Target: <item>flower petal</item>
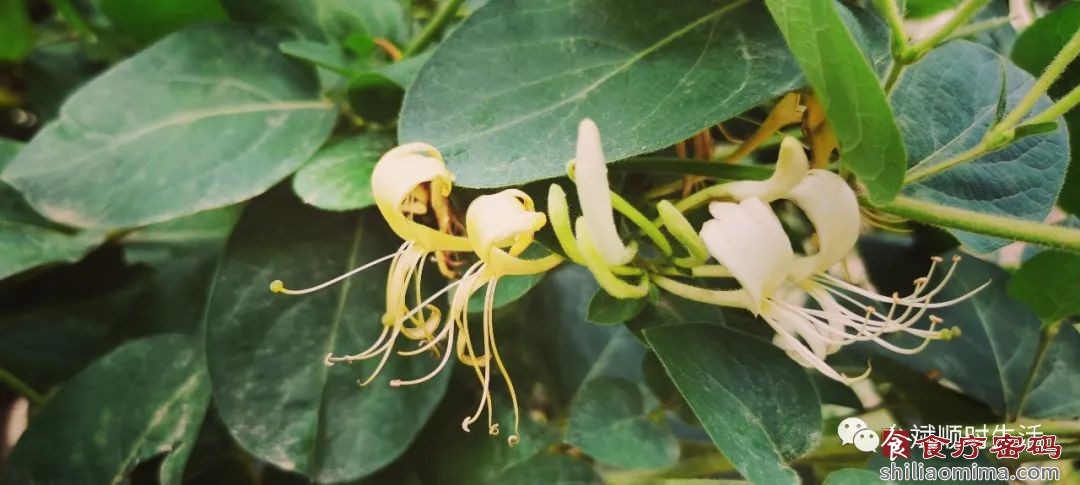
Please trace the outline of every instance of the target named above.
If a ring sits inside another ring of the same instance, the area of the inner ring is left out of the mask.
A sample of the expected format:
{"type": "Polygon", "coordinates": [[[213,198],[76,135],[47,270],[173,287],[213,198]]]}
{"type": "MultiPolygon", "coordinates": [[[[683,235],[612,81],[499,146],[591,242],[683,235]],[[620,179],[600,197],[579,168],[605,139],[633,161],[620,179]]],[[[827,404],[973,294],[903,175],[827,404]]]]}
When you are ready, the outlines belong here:
{"type": "Polygon", "coordinates": [[[712,256],[729,270],[752,298],[755,314],[761,307],[762,302],[774,292],[785,279],[789,268],[794,259],[792,247],[777,218],[768,205],[758,199],[748,199],[738,204],[713,201],[709,209],[714,218],[703,225],[700,234],[712,256]]]}
{"type": "Polygon", "coordinates": [[[579,126],[575,163],[575,182],[579,201],[585,220],[597,249],[607,264],[615,266],[627,263],[633,256],[634,252],[625,245],[618,234],[614,219],[607,173],[606,161],[603,153],[599,130],[593,121],[587,118],[582,120],[579,126]]]}
{"type": "Polygon", "coordinates": [[[791,277],[793,281],[801,281],[812,275],[825,271],[845,257],[853,248],[859,236],[860,219],[858,202],[854,192],[840,176],[826,170],[814,169],[785,197],[793,202],[804,212],[815,228],[818,236],[819,250],[817,254],[800,259],[793,271],[791,277]]]}
{"type": "Polygon", "coordinates": [[[373,171],[371,179],[373,197],[380,212],[395,233],[404,240],[417,241],[428,250],[465,251],[471,249],[468,241],[464,238],[448,235],[413,221],[404,214],[419,212],[415,204],[408,204],[409,200],[429,201],[433,203],[435,198],[445,199],[452,185],[453,177],[438,152],[429,145],[421,143],[411,143],[394,148],[382,156],[373,171]],[[429,182],[429,188],[422,187],[429,182]]]}
{"type": "Polygon", "coordinates": [[[753,198],[757,198],[767,202],[775,200],[784,196],[801,182],[809,169],[809,162],[801,144],[797,139],[790,137],[784,137],[781,143],[780,151],[775,170],[768,180],[760,181],[742,181],[726,184],[726,191],[730,197],[737,201],[753,198]]]}

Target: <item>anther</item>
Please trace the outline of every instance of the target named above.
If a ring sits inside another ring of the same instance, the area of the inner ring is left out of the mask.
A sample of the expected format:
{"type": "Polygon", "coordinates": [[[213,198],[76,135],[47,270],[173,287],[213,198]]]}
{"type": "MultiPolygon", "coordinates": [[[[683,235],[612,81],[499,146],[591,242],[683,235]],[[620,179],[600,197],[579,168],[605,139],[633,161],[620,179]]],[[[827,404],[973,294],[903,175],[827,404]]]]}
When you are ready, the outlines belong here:
{"type": "Polygon", "coordinates": [[[489,426],[489,435],[493,436],[497,436],[500,433],[499,424],[493,424],[489,426]]]}
{"type": "Polygon", "coordinates": [[[468,419],[468,417],[463,420],[461,425],[463,430],[466,432],[470,432],[469,426],[471,422],[469,417],[468,419]]]}
{"type": "Polygon", "coordinates": [[[402,384],[402,380],[398,379],[394,379],[389,382],[390,387],[400,387],[402,384]]]}
{"type": "Polygon", "coordinates": [[[516,434],[511,434],[507,439],[508,444],[511,448],[512,447],[516,446],[520,441],[520,437],[516,434]]]}
{"type": "Polygon", "coordinates": [[[930,258],[933,262],[937,263],[941,263],[943,260],[944,259],[939,256],[933,256],[930,258]]]}
{"type": "Polygon", "coordinates": [[[925,284],[928,282],[928,278],[924,277],[920,277],[920,278],[915,279],[913,283],[917,286],[925,284]]]}
{"type": "Polygon", "coordinates": [[[333,355],[332,351],[331,353],[328,353],[324,359],[324,365],[328,367],[332,367],[335,363],[332,359],[333,355]]]}
{"type": "Polygon", "coordinates": [[[284,283],[280,280],[275,280],[269,284],[269,288],[271,292],[276,293],[281,293],[284,289],[284,283]]]}
{"type": "Polygon", "coordinates": [[[954,255],[952,258],[952,262],[956,263],[957,262],[958,262],[963,258],[959,255],[954,255]]]}

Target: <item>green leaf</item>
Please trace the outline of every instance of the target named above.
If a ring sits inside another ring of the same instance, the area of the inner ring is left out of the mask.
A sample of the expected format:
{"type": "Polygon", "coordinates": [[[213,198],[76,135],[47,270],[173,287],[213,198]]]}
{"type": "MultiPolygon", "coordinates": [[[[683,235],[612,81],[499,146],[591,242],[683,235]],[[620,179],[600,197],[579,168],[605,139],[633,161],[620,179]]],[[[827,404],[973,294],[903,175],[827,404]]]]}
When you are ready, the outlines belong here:
{"type": "Polygon", "coordinates": [[[327,69],[343,75],[351,75],[354,69],[348,65],[351,64],[339,46],[310,41],[283,41],[278,47],[282,52],[288,55],[307,62],[313,65],[327,69]]]}
{"type": "Polygon", "coordinates": [[[848,468],[835,471],[828,474],[823,485],[860,485],[870,483],[880,483],[879,473],[876,471],[848,468]]]}
{"type": "Polygon", "coordinates": [[[369,132],[338,141],[319,150],[294,176],[292,184],[294,190],[306,203],[325,210],[339,211],[360,209],[373,205],[374,201],[371,190],[370,177],[376,163],[384,152],[393,147],[393,138],[378,132],[369,132]]]}
{"type": "Polygon", "coordinates": [[[500,187],[564,175],[565,164],[573,155],[576,127],[581,118],[591,117],[600,127],[609,161],[661,149],[803,84],[798,69],[760,2],[745,0],[718,3],[710,0],[681,1],[677,8],[660,8],[650,0],[513,0],[488,3],[476,11],[443,41],[407,92],[401,118],[401,141],[427,141],[441,150],[461,185],[469,187],[500,187]]]}
{"type": "Polygon", "coordinates": [[[19,60],[30,51],[34,43],[34,35],[33,24],[24,0],[0,0],[0,60],[19,60]]]}
{"type": "Polygon", "coordinates": [[[101,10],[112,22],[119,31],[143,42],[149,42],[186,26],[198,23],[226,19],[226,14],[218,0],[101,0],[99,4],[101,10]]]}
{"type": "Polygon", "coordinates": [[[625,322],[635,317],[643,310],[647,303],[645,298],[628,300],[614,298],[604,290],[598,290],[590,300],[587,312],[587,319],[591,322],[599,324],[616,324],[625,322]]]}
{"type": "Polygon", "coordinates": [[[1052,321],[1080,314],[1080,255],[1055,251],[1045,251],[1026,261],[1023,265],[1012,277],[1007,291],[1012,297],[1025,303],[1044,321],[1052,321]]]}
{"type": "MultiPolygon", "coordinates": [[[[1011,59],[1020,67],[1035,76],[1039,75],[1075,32],[1080,31],[1080,3],[1070,2],[1059,7],[1037,20],[1020,34],[1012,48],[1011,59]]],[[[1080,110],[1074,109],[1064,116],[1069,130],[1071,165],[1066,175],[1064,187],[1058,200],[1058,205],[1072,214],[1080,214],[1080,110]]],[[[1059,79],[1049,90],[1051,97],[1057,99],[1066,94],[1068,90],[1080,84],[1080,63],[1072,62],[1059,79]]]]}
{"type": "MultiPolygon", "coordinates": [[[[97,232],[74,232],[54,224],[42,218],[29,207],[15,190],[6,184],[0,181],[0,278],[4,278],[41,265],[59,262],[76,262],[104,241],[104,234],[97,232]]],[[[24,145],[13,141],[0,138],[0,172],[12,161],[24,145]]]]}
{"type": "Polygon", "coordinates": [[[43,122],[55,119],[64,100],[81,85],[85,83],[107,67],[89,58],[79,42],[73,41],[39,46],[22,61],[26,85],[25,98],[30,108],[43,122]]]}
{"type": "Polygon", "coordinates": [[[45,483],[75,482],[88,483],[120,483],[138,463],[164,453],[159,472],[160,483],[179,484],[185,463],[194,443],[209,402],[210,394],[203,358],[198,345],[188,337],[177,335],[164,335],[130,342],[122,346],[91,365],[65,385],[47,404],[34,419],[12,454],[5,481],[45,483]]]}
{"type": "Polygon", "coordinates": [[[768,7],[827,115],[829,123],[839,142],[842,163],[866,184],[871,202],[882,204],[889,202],[899,193],[904,176],[906,154],[900,132],[895,123],[888,101],[872,66],[864,57],[851,33],[847,29],[833,1],[811,0],[766,0],[768,7]]]}
{"type": "Polygon", "coordinates": [[[905,5],[906,9],[904,13],[906,18],[919,19],[932,16],[954,7],[962,0],[907,0],[905,5]]]}
{"type": "Polygon", "coordinates": [[[379,364],[371,360],[351,365],[324,366],[326,354],[357,353],[373,343],[380,332],[387,278],[384,267],[373,268],[336,285],[307,296],[288,296],[270,293],[267,284],[276,279],[301,286],[323,282],[364,263],[393,252],[400,242],[386,235],[385,223],[371,210],[359,215],[321,212],[300,204],[287,190],[277,190],[249,204],[230,239],[216,278],[207,311],[207,357],[220,415],[240,445],[259,458],[322,482],[346,481],[371,474],[394,460],[408,447],[446,390],[448,371],[421,385],[394,388],[387,384],[391,378],[409,379],[425,375],[437,363],[430,358],[392,356],[377,380],[360,389],[356,380],[366,378],[379,364]]]}
{"type": "MultiPolygon", "coordinates": [[[[992,123],[1000,95],[1003,72],[1009,110],[1031,88],[1033,78],[1004,58],[985,48],[966,41],[953,41],[935,50],[903,74],[892,93],[893,110],[907,146],[909,167],[927,167],[944,161],[978,144],[992,123]]],[[[1068,161],[1068,150],[1066,129],[1062,126],[1052,133],[1027,137],[1011,145],[907,186],[904,193],[915,198],[943,205],[993,214],[1042,221],[1051,209],[1061,187],[1068,161]]],[[[988,252],[1004,246],[1008,241],[955,230],[949,231],[973,252],[988,252]]],[[[1050,104],[1044,96],[1034,109],[1036,113],[1050,104]]]]}
{"type": "Polygon", "coordinates": [[[969,25],[974,25],[983,22],[1005,19],[1004,23],[995,27],[981,31],[965,38],[985,46],[1002,55],[1008,55],[1017,37],[1017,33],[1008,20],[1011,14],[1009,0],[990,0],[987,5],[978,12],[971,20],[969,25]]]}
{"type": "Polygon", "coordinates": [[[2,174],[42,214],[55,221],[81,228],[122,228],[158,222],[239,202],[260,193],[289,174],[313,153],[329,133],[336,115],[329,101],[315,99],[318,87],[311,69],[291,61],[277,51],[277,38],[264,32],[225,24],[193,27],[170,36],[106,72],[73,94],[62,108],[59,119],[39,132],[2,174]]]}
{"type": "Polygon", "coordinates": [[[810,450],[820,438],[822,425],[819,399],[807,373],[780,350],[767,342],[723,327],[707,324],[687,324],[652,328],[645,331],[645,336],[674,382],[716,445],[748,481],[759,483],[798,483],[798,476],[786,463],[810,450]]]}
{"type": "MultiPolygon", "coordinates": [[[[946,342],[934,342],[920,353],[908,356],[897,354],[876,346],[870,346],[877,354],[900,362],[921,372],[934,372],[953,384],[965,394],[986,404],[1002,415],[1010,416],[1018,414],[1040,338],[1041,322],[1026,306],[1010,298],[1006,291],[1010,284],[1010,274],[990,263],[971,257],[962,259],[946,286],[935,296],[934,301],[948,301],[969,293],[989,281],[990,285],[970,298],[954,305],[934,310],[934,314],[943,319],[946,326],[957,326],[962,331],[960,336],[946,342]]],[[[1080,334],[1062,330],[1048,348],[1038,372],[1033,376],[1022,415],[1035,418],[1068,417],[1080,413],[1080,383],[1074,378],[1080,371],[1080,355],[1074,350],[1080,347],[1080,334]]],[[[921,341],[917,338],[907,335],[890,340],[900,347],[912,347],[921,341]]],[[[892,256],[899,259],[903,250],[893,250],[892,256]]],[[[910,288],[895,289],[902,294],[910,293],[910,288]]],[[[945,253],[946,265],[951,255],[945,253]]],[[[924,259],[921,268],[930,264],[924,259]]],[[[921,273],[925,269],[912,268],[921,273]]]]}
{"type": "Polygon", "coordinates": [[[624,468],[662,468],[675,464],[679,456],[679,443],[661,414],[658,418],[649,416],[650,407],[657,407],[656,398],[648,393],[641,374],[642,362],[646,350],[629,331],[622,327],[611,339],[572,401],[570,419],[567,429],[566,441],[603,463],[624,468]]]}
{"type": "Polygon", "coordinates": [[[213,252],[221,249],[236,223],[242,208],[240,204],[202,212],[173,220],[144,227],[124,235],[119,241],[124,245],[125,259],[130,263],[164,263],[183,254],[213,252]]]}
{"type": "Polygon", "coordinates": [[[222,4],[233,19],[277,26],[294,31],[304,38],[344,42],[353,34],[358,32],[374,37],[383,37],[401,46],[409,37],[409,19],[400,1],[392,0],[222,0],[222,4]]]}

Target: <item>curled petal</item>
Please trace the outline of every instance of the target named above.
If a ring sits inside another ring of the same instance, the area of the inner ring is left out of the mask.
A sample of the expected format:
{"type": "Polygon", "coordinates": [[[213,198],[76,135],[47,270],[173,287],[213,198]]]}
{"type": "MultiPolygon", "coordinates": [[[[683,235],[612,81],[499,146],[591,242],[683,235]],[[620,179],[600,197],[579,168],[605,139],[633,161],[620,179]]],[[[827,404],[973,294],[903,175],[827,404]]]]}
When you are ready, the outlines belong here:
{"type": "Polygon", "coordinates": [[[453,177],[438,152],[428,144],[411,143],[394,148],[382,156],[373,171],[371,180],[373,197],[380,212],[395,233],[403,239],[419,242],[426,250],[461,251],[470,251],[469,242],[464,238],[448,235],[413,221],[406,214],[421,213],[420,205],[444,203],[451,190],[453,177]]]}
{"type": "Polygon", "coordinates": [[[775,170],[768,180],[760,181],[742,181],[725,184],[725,192],[736,201],[755,198],[768,202],[781,198],[799,184],[807,174],[809,167],[809,162],[800,142],[793,137],[784,137],[781,143],[780,151],[775,170]]]}
{"type": "Polygon", "coordinates": [[[775,215],[765,203],[757,199],[748,199],[738,204],[719,202],[712,203],[709,209],[714,218],[703,225],[700,234],[712,256],[721,264],[728,269],[748,293],[752,301],[752,311],[757,313],[765,299],[769,297],[785,279],[790,266],[794,260],[794,254],[788,239],[775,215]]]}
{"type": "Polygon", "coordinates": [[[533,274],[549,270],[562,261],[561,257],[553,255],[537,260],[526,260],[518,257],[532,242],[536,231],[544,226],[547,219],[543,213],[535,211],[532,199],[521,190],[509,189],[498,193],[478,197],[469,206],[466,217],[466,224],[468,236],[478,256],[486,265],[486,272],[496,277],[511,274],[533,274]]]}
{"type": "Polygon", "coordinates": [[[859,236],[860,215],[858,201],[853,191],[841,177],[826,170],[814,169],[785,197],[793,202],[804,212],[815,228],[819,243],[819,253],[801,259],[793,270],[791,277],[793,281],[802,281],[814,274],[824,272],[842,259],[852,250],[859,236]]]}
{"type": "Polygon", "coordinates": [[[582,212],[597,250],[607,264],[612,266],[625,264],[633,257],[634,251],[627,247],[620,238],[615,223],[607,173],[606,161],[603,153],[599,131],[595,123],[589,119],[585,119],[580,122],[577,142],[575,164],[575,181],[578,197],[582,212]]]}

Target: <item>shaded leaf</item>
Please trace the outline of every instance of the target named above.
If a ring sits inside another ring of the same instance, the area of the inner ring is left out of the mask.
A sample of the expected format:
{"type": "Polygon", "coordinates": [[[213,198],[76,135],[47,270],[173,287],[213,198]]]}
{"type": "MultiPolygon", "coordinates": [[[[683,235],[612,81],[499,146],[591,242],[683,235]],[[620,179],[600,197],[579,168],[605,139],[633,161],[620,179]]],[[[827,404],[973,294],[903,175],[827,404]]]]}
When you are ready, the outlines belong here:
{"type": "Polygon", "coordinates": [[[835,2],[816,0],[766,0],[768,7],[827,115],[830,126],[839,141],[842,164],[858,176],[868,187],[870,199],[876,203],[886,203],[896,196],[902,184],[904,171],[905,148],[887,100],[873,67],[863,56],[855,39],[845,26],[835,2]]]}
{"type": "Polygon", "coordinates": [[[198,23],[226,19],[226,15],[218,0],[101,0],[99,4],[101,10],[112,22],[119,31],[143,42],[148,42],[186,26],[198,23]]]}
{"type": "Polygon", "coordinates": [[[398,457],[414,438],[446,390],[448,371],[421,385],[398,388],[388,386],[390,378],[408,379],[423,376],[438,363],[427,354],[412,358],[393,356],[375,382],[358,389],[357,380],[366,378],[379,364],[373,361],[328,367],[323,362],[327,354],[357,353],[374,342],[381,328],[387,274],[383,268],[373,268],[337,285],[309,295],[291,297],[271,293],[266,285],[277,278],[298,285],[317,284],[395,250],[399,242],[387,237],[383,221],[374,214],[337,214],[318,211],[298,203],[287,190],[277,190],[249,204],[229,241],[215,281],[207,312],[207,358],[220,415],[240,445],[256,456],[280,468],[295,471],[321,482],[352,480],[373,473],[398,457]]]}
{"type": "Polygon", "coordinates": [[[25,0],[0,0],[0,60],[19,60],[33,48],[34,39],[33,24],[29,14],[25,0]]]}
{"type": "Polygon", "coordinates": [[[604,290],[598,290],[589,301],[587,317],[590,322],[601,324],[616,324],[628,321],[639,314],[648,303],[644,298],[627,300],[614,298],[604,290]]]}
{"type": "Polygon", "coordinates": [[[126,234],[120,241],[124,246],[125,258],[129,263],[162,263],[182,255],[213,252],[220,250],[234,227],[242,209],[242,205],[234,205],[203,212],[173,220],[144,227],[126,234]]]}
{"type": "Polygon", "coordinates": [[[674,382],[716,445],[747,480],[760,483],[798,483],[796,473],[785,464],[808,451],[820,440],[822,423],[819,400],[807,373],[780,350],[767,342],[720,326],[705,324],[688,324],[653,328],[645,331],[645,336],[674,382]]]}
{"type": "Polygon", "coordinates": [[[905,5],[906,9],[904,13],[906,18],[918,19],[932,16],[947,10],[959,4],[961,0],[906,0],[905,5]]]}
{"type": "MultiPolygon", "coordinates": [[[[1010,416],[1018,413],[1040,337],[1041,321],[1026,306],[1010,298],[1006,291],[1010,278],[1008,273],[994,265],[975,258],[966,258],[961,262],[943,290],[935,296],[935,301],[945,301],[960,297],[989,281],[990,285],[969,299],[951,306],[934,310],[934,314],[944,319],[945,326],[958,326],[962,333],[959,337],[946,342],[934,342],[918,354],[907,356],[893,353],[876,346],[871,346],[879,355],[895,360],[921,372],[932,372],[951,382],[965,394],[986,404],[1002,415],[1010,416]]],[[[1062,330],[1048,348],[1038,372],[1033,377],[1023,411],[1025,417],[1070,417],[1080,413],[1080,384],[1074,377],[1080,370],[1080,353],[1074,352],[1080,345],[1080,334],[1062,330]]],[[[919,342],[911,336],[892,339],[897,345],[910,348],[919,342]]],[[[929,261],[921,263],[925,269],[929,261]]]]}
{"type": "Polygon", "coordinates": [[[1023,265],[1012,277],[1007,291],[1012,297],[1025,303],[1044,321],[1053,321],[1066,317],[1080,314],[1080,255],[1055,251],[1045,251],[1026,261],[1023,265]]]}
{"type": "Polygon", "coordinates": [[[495,188],[563,175],[566,161],[572,157],[576,127],[581,118],[591,117],[600,127],[609,161],[663,148],[801,85],[798,69],[759,3],[747,0],[719,3],[706,0],[684,1],[670,8],[657,8],[653,1],[580,0],[513,1],[489,2],[466,19],[438,48],[407,93],[402,113],[400,140],[430,142],[442,151],[462,186],[495,188]]]}
{"type": "MultiPolygon", "coordinates": [[[[966,41],[953,41],[933,51],[903,74],[892,93],[892,106],[907,146],[909,167],[929,167],[944,161],[977,144],[992,124],[1002,89],[1003,72],[1008,110],[1030,89],[1034,79],[1004,58],[985,48],[966,41]]],[[[1053,133],[1027,137],[1009,146],[905,187],[904,193],[915,198],[948,206],[988,213],[1042,221],[1051,209],[1060,190],[1068,161],[1067,135],[1063,125],[1053,133]]],[[[974,252],[988,252],[1005,245],[1007,241],[957,230],[949,231],[974,252]]],[[[1036,105],[1036,113],[1050,104],[1044,96],[1036,105]]]]}
{"type": "Polygon", "coordinates": [[[566,433],[567,441],[601,462],[623,468],[660,468],[673,465],[679,457],[679,443],[660,414],[659,420],[649,416],[650,408],[656,406],[656,398],[647,392],[640,370],[646,349],[625,329],[621,329],[610,341],[571,402],[571,414],[566,433]]]}
{"type": "Polygon", "coordinates": [[[857,469],[852,469],[848,468],[835,471],[828,474],[823,485],[860,485],[868,483],[877,483],[881,480],[877,471],[857,469]]]}
{"type": "Polygon", "coordinates": [[[342,0],[222,0],[223,5],[233,19],[273,25],[292,30],[307,38],[344,42],[352,35],[359,32],[374,37],[386,38],[398,44],[408,41],[409,31],[408,18],[401,2],[394,0],[366,0],[362,1],[342,0]]]}
{"type": "Polygon", "coordinates": [[[393,147],[393,139],[385,134],[374,132],[361,134],[331,144],[319,150],[294,176],[292,184],[294,191],[307,203],[321,209],[339,211],[360,209],[373,205],[374,201],[371,191],[370,175],[376,163],[384,152],[393,147]]]}
{"type": "MultiPolygon", "coordinates": [[[[51,223],[41,217],[29,207],[15,190],[6,184],[0,181],[0,278],[4,278],[31,268],[54,262],[75,262],[104,241],[104,234],[97,232],[74,232],[51,223]]],[[[1,172],[22,148],[22,144],[4,139],[0,139],[0,170],[1,172]]]]}
{"type": "Polygon", "coordinates": [[[326,139],[336,115],[330,102],[315,99],[317,84],[310,69],[287,59],[277,49],[275,36],[228,24],[190,28],[172,35],[118,65],[77,91],[63,106],[59,120],[42,129],[3,173],[3,178],[19,190],[38,211],[50,219],[76,227],[119,228],[158,222],[235,203],[262,192],[298,167],[326,139]],[[73,169],[86,175],[71,176],[73,169]]]}
{"type": "Polygon", "coordinates": [[[85,483],[119,483],[139,463],[160,454],[167,454],[160,465],[159,478],[164,484],[179,484],[184,466],[204,417],[210,396],[202,354],[192,338],[178,335],[165,335],[130,342],[120,347],[87,368],[63,387],[40,412],[14,450],[6,476],[11,480],[22,482],[54,483],[75,481],[85,483]]]}

